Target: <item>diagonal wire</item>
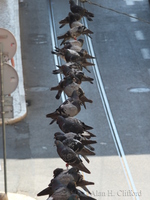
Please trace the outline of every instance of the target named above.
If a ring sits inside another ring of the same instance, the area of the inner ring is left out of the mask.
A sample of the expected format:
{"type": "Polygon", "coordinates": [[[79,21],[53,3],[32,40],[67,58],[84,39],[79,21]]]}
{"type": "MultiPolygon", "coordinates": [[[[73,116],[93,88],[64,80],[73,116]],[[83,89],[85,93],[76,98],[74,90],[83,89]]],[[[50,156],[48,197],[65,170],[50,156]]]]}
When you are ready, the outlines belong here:
{"type": "Polygon", "coordinates": [[[150,24],[150,22],[145,20],[146,19],[144,19],[137,17],[131,15],[124,12],[119,11],[114,9],[103,6],[100,4],[95,3],[88,0],[79,0],[82,2],[86,2],[93,5],[97,6],[104,9],[109,10],[113,12],[127,16],[131,18],[133,18],[145,23],[150,24]]]}

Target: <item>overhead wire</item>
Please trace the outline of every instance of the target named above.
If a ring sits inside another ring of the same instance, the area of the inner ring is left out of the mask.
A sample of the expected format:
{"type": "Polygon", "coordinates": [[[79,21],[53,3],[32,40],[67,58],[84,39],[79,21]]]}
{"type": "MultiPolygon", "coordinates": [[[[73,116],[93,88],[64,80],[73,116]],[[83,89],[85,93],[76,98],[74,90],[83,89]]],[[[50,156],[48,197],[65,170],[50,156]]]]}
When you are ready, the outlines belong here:
{"type": "Polygon", "coordinates": [[[86,2],[90,4],[94,5],[107,10],[120,14],[121,14],[128,17],[133,18],[140,21],[144,23],[146,23],[150,25],[150,21],[148,21],[144,19],[137,17],[127,13],[116,10],[115,9],[103,6],[100,4],[95,3],[88,0],[79,0],[82,2],[86,2]]]}

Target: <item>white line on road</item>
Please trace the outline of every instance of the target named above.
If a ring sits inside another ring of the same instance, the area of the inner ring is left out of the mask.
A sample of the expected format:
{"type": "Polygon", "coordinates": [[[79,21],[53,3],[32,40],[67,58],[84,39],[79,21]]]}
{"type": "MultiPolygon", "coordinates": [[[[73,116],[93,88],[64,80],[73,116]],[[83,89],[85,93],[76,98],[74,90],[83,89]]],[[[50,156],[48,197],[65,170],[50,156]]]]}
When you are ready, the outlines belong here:
{"type": "Polygon", "coordinates": [[[144,48],[140,50],[142,51],[141,52],[144,59],[150,59],[150,50],[148,48],[144,48]]]}
{"type": "Polygon", "coordinates": [[[125,0],[126,4],[129,5],[134,5],[134,1],[132,0],[125,0]]]}
{"type": "MultiPolygon", "coordinates": [[[[138,20],[134,18],[130,17],[131,22],[137,22],[138,20]]],[[[130,14],[131,16],[136,17],[138,16],[135,14],[130,14]]]]}
{"type": "Polygon", "coordinates": [[[145,38],[142,31],[138,30],[134,32],[137,40],[145,40],[145,38]]]}

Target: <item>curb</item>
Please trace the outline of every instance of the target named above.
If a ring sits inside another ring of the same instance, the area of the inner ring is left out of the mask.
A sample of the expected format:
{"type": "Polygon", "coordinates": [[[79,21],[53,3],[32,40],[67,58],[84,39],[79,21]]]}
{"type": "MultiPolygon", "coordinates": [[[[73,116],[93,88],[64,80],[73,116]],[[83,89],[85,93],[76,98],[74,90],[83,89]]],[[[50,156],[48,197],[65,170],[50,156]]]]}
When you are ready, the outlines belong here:
{"type": "MultiPolygon", "coordinates": [[[[17,71],[19,79],[19,81],[18,85],[16,89],[11,95],[13,98],[13,116],[15,117],[8,119],[9,118],[5,118],[5,124],[12,124],[17,122],[21,120],[26,117],[27,113],[27,109],[25,99],[25,93],[23,75],[23,68],[22,63],[21,46],[20,32],[19,15],[19,6],[18,2],[16,3],[14,3],[14,22],[8,26],[10,27],[11,25],[11,29],[14,28],[14,30],[13,31],[9,30],[12,32],[16,39],[17,43],[17,49],[16,53],[14,57],[15,69],[17,71]]],[[[0,125],[2,125],[2,119],[0,119],[0,125]]],[[[9,28],[7,27],[2,27],[7,29],[9,28]]],[[[6,9],[7,11],[7,8],[6,9]]],[[[8,10],[9,12],[9,9],[8,10]]]]}

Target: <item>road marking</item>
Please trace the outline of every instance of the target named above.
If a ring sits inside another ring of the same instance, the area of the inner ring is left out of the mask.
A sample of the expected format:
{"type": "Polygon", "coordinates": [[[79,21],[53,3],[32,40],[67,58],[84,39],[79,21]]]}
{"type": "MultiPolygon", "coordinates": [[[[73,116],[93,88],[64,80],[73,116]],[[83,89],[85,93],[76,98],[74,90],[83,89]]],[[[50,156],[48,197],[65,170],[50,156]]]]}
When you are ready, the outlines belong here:
{"type": "MultiPolygon", "coordinates": [[[[95,65],[93,69],[94,74],[98,89],[100,97],[102,101],[104,110],[105,110],[106,115],[107,119],[110,129],[112,135],[116,148],[124,173],[128,184],[130,189],[136,193],[137,193],[137,191],[131,174],[126,158],[121,142],[119,136],[114,120],[112,114],[109,104],[104,87],[99,69],[96,58],[95,60],[94,58],[93,62],[95,65]]],[[[92,56],[95,57],[95,55],[93,47],[91,38],[90,38],[86,36],[87,37],[85,37],[88,50],[92,56]]],[[[88,25],[86,20],[84,17],[84,23],[87,28],[88,28],[88,25]]],[[[134,196],[133,199],[138,200],[139,200],[139,196],[134,196]]]]}
{"type": "Polygon", "coordinates": [[[144,48],[140,50],[142,51],[141,52],[144,59],[150,59],[150,50],[148,48],[144,48]]]}
{"type": "MultiPolygon", "coordinates": [[[[138,20],[134,18],[130,17],[131,22],[137,22],[138,20]]],[[[130,14],[131,16],[136,17],[138,16],[135,14],[130,14]]]]}
{"type": "Polygon", "coordinates": [[[125,0],[127,5],[134,5],[134,1],[132,0],[125,0]]]}
{"type": "Polygon", "coordinates": [[[139,31],[134,31],[135,35],[137,40],[145,40],[145,38],[142,32],[143,31],[137,30],[139,31]]]}

